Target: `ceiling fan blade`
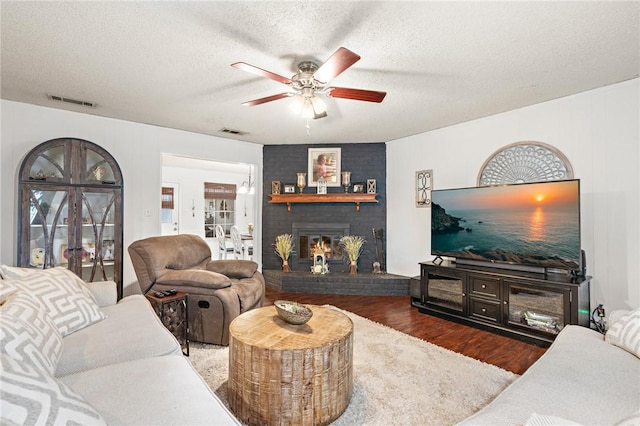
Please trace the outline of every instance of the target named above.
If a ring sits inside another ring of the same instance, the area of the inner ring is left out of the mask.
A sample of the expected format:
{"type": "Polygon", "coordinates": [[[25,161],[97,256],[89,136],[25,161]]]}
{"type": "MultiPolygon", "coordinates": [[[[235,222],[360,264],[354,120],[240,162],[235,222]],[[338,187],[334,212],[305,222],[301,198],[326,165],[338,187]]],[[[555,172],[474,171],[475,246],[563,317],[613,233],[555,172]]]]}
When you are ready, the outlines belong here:
{"type": "Polygon", "coordinates": [[[292,94],[290,93],[282,93],[270,96],[249,101],[242,103],[242,105],[247,106],[254,106],[281,99],[286,98],[292,96],[292,94]]]}
{"type": "Polygon", "coordinates": [[[315,114],[313,118],[314,120],[327,117],[327,115],[326,111],[324,112],[323,112],[319,114],[315,114]]]}
{"type": "Polygon", "coordinates": [[[330,81],[340,74],[360,59],[361,57],[355,53],[341,46],[325,63],[320,66],[318,70],[314,74],[314,79],[322,83],[326,83],[330,81]]]}
{"type": "Polygon", "coordinates": [[[271,72],[249,64],[242,62],[238,62],[231,65],[231,66],[244,71],[263,77],[273,80],[286,85],[291,85],[291,79],[271,72]]]}
{"type": "Polygon", "coordinates": [[[333,87],[328,89],[328,95],[335,98],[340,98],[372,102],[380,103],[386,97],[386,92],[374,91],[349,88],[333,87]]]}

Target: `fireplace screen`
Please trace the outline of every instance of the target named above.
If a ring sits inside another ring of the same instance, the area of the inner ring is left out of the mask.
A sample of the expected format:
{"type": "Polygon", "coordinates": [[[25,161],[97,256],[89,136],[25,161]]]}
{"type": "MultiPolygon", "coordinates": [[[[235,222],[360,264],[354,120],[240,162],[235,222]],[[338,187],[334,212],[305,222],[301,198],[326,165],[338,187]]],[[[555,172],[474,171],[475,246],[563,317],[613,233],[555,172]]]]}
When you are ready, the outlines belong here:
{"type": "Polygon", "coordinates": [[[349,235],[349,224],[341,223],[306,223],[304,224],[293,224],[292,228],[294,239],[297,244],[297,252],[296,261],[303,263],[312,263],[314,251],[319,248],[323,251],[327,262],[343,262],[343,253],[340,244],[340,239],[345,235],[349,235]]]}
{"type": "Polygon", "coordinates": [[[299,259],[305,259],[312,260],[314,253],[318,247],[324,252],[325,258],[327,261],[336,260],[342,260],[342,249],[339,243],[343,235],[299,235],[299,259]]]}

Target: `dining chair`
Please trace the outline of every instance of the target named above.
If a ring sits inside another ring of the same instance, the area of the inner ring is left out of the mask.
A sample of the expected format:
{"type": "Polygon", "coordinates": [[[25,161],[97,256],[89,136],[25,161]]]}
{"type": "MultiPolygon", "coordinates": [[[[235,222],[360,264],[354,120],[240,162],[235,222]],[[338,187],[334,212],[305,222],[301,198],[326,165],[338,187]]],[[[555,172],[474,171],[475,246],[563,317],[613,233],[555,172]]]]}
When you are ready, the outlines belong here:
{"type": "Polygon", "coordinates": [[[230,230],[233,247],[233,251],[235,259],[244,259],[244,249],[240,232],[237,226],[233,225],[230,230]]]}
{"type": "Polygon", "coordinates": [[[215,233],[218,244],[219,254],[220,259],[226,259],[228,253],[233,253],[233,246],[227,246],[226,237],[224,230],[222,226],[218,224],[215,227],[215,233]]]}

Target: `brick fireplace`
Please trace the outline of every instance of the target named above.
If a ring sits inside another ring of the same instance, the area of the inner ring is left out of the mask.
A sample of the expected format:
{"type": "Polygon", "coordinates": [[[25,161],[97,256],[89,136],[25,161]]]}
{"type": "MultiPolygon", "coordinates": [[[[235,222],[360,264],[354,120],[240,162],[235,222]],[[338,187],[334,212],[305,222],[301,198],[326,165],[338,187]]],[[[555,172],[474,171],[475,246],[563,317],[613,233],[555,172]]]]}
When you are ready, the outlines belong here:
{"type": "MultiPolygon", "coordinates": [[[[329,263],[330,275],[342,272],[348,272],[348,261],[342,258],[338,245],[339,237],[346,234],[362,236],[366,241],[358,263],[358,271],[363,274],[373,272],[373,263],[376,259],[373,229],[385,229],[386,222],[386,145],[382,143],[356,143],[330,146],[341,148],[341,171],[351,171],[351,182],[365,182],[369,179],[376,179],[378,203],[362,203],[358,212],[353,203],[337,203],[323,202],[304,204],[293,204],[288,212],[286,204],[270,204],[271,182],[276,181],[283,183],[295,183],[297,172],[306,172],[308,167],[308,148],[318,148],[322,145],[268,145],[263,147],[263,190],[264,194],[262,211],[263,263],[263,271],[269,270],[280,271],[283,263],[274,252],[274,243],[277,236],[283,234],[294,234],[295,252],[288,261],[294,273],[309,273],[312,260],[310,256],[313,245],[320,241],[331,248],[332,252],[327,257],[329,263]],[[317,229],[310,229],[309,225],[322,225],[317,229]],[[300,232],[307,235],[305,239],[300,240],[300,232]]],[[[327,187],[327,193],[345,192],[342,187],[327,187]]],[[[303,193],[316,193],[316,187],[306,187],[303,193]]]]}
{"type": "MultiPolygon", "coordinates": [[[[382,143],[354,143],[330,146],[341,148],[341,171],[351,171],[351,182],[363,183],[370,179],[376,179],[378,203],[361,203],[359,212],[351,203],[327,203],[293,204],[289,212],[285,204],[270,204],[271,182],[295,183],[297,172],[306,172],[308,168],[308,148],[320,148],[322,145],[268,145],[263,147],[263,189],[264,193],[262,217],[263,255],[263,273],[268,287],[287,292],[364,295],[409,295],[409,278],[392,274],[373,274],[373,263],[376,259],[376,248],[373,230],[386,229],[386,145],[382,143]],[[362,236],[366,241],[359,259],[357,275],[348,275],[348,262],[339,250],[338,242],[340,237],[347,234],[362,236]],[[295,252],[289,260],[292,269],[292,273],[282,273],[282,261],[275,255],[273,245],[277,236],[285,233],[294,235],[295,252]],[[330,272],[326,274],[312,274],[309,269],[312,263],[311,252],[318,242],[331,249],[327,256],[330,272]]],[[[328,193],[344,191],[341,187],[328,187],[328,193]]],[[[315,193],[316,187],[306,187],[304,193],[315,193]]],[[[381,248],[386,254],[386,238],[381,248]]]]}

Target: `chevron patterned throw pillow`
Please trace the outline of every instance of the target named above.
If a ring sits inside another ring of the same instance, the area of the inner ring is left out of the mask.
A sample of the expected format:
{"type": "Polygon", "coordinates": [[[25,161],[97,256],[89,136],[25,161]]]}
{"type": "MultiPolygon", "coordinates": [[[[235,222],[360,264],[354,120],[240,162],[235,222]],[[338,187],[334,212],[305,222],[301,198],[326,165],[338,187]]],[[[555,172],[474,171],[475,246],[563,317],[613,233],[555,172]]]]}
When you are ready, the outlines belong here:
{"type": "Polygon", "coordinates": [[[0,285],[0,306],[3,304],[8,297],[17,291],[16,287],[11,285],[10,283],[4,282],[3,285],[0,285]]]}
{"type": "Polygon", "coordinates": [[[34,296],[44,307],[62,335],[65,336],[105,318],[105,314],[101,312],[95,301],[88,293],[89,291],[78,277],[66,268],[57,267],[49,269],[40,270],[36,273],[29,274],[20,279],[0,280],[0,289],[6,284],[11,285],[34,296]]]}
{"type": "Polygon", "coordinates": [[[27,292],[18,291],[7,299],[0,309],[0,352],[22,362],[27,362],[50,375],[54,373],[62,351],[62,337],[56,326],[40,303],[27,292]]]}
{"type": "Polygon", "coordinates": [[[67,386],[50,375],[28,364],[22,363],[4,354],[0,354],[0,424],[23,425],[78,425],[83,424],[90,425],[106,425],[104,418],[89,404],[82,397],[67,386]]]}
{"type": "Polygon", "coordinates": [[[617,346],[631,353],[640,358],[640,308],[638,308],[621,317],[610,327],[605,336],[605,340],[609,343],[617,346]]]}

